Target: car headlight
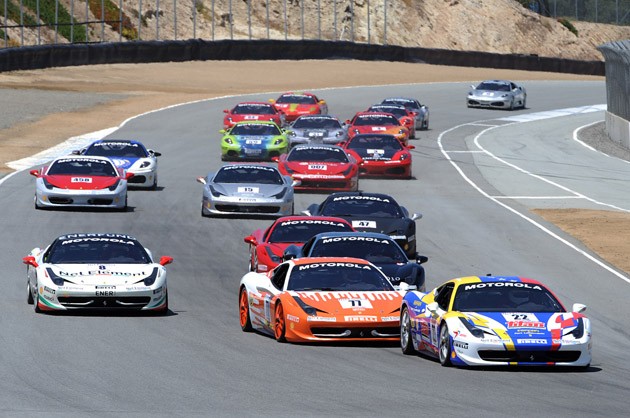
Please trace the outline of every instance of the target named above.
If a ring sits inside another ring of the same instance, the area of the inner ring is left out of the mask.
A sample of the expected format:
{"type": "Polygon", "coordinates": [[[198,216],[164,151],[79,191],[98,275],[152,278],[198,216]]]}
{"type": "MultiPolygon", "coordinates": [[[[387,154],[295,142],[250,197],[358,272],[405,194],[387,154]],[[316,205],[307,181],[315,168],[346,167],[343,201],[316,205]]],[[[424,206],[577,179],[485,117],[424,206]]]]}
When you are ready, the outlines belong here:
{"type": "Polygon", "coordinates": [[[402,129],[400,129],[398,133],[400,134],[404,134],[405,131],[402,129]]]}
{"type": "Polygon", "coordinates": [[[154,284],[156,279],[158,275],[158,268],[156,267],[150,275],[143,279],[143,282],[145,286],[150,286],[154,284]]]}
{"type": "Polygon", "coordinates": [[[480,328],[478,328],[472,324],[466,318],[460,317],[459,318],[460,320],[469,332],[474,336],[478,338],[484,338],[486,334],[494,336],[496,336],[497,335],[488,330],[484,330],[480,328]]]}
{"type": "Polygon", "coordinates": [[[213,186],[209,185],[208,187],[210,192],[213,195],[211,196],[217,197],[224,196],[224,194],[216,190],[213,186]]]}
{"type": "Polygon", "coordinates": [[[359,134],[359,130],[355,128],[354,130],[353,128],[353,132],[356,134],[359,134]]]}
{"type": "Polygon", "coordinates": [[[297,136],[296,132],[292,131],[291,131],[287,134],[292,137],[296,137],[297,136]]]}
{"type": "Polygon", "coordinates": [[[297,296],[293,296],[294,299],[297,303],[304,311],[307,315],[312,316],[317,316],[317,312],[328,313],[326,312],[318,309],[307,304],[297,296]]]}
{"type": "Polygon", "coordinates": [[[46,188],[50,190],[51,190],[55,187],[44,177],[42,177],[43,183],[46,188]]]}
{"type": "Polygon", "coordinates": [[[583,337],[584,333],[584,323],[583,318],[578,318],[577,321],[578,323],[576,327],[572,330],[563,335],[563,337],[565,336],[572,335],[575,339],[579,339],[583,337]]]}
{"type": "Polygon", "coordinates": [[[349,165],[347,169],[342,172],[343,175],[346,176],[344,175],[349,175],[353,169],[354,166],[353,165],[349,165]]]}
{"type": "Polygon", "coordinates": [[[120,179],[118,179],[115,183],[108,187],[109,190],[111,191],[115,191],[118,187],[120,183],[120,179]]]}
{"type": "Polygon", "coordinates": [[[282,258],[273,253],[271,249],[269,247],[265,247],[266,252],[268,256],[273,262],[278,263],[282,262],[282,258]]]}
{"type": "Polygon", "coordinates": [[[404,153],[400,155],[400,160],[403,161],[409,158],[411,156],[407,153],[404,153]]]}
{"type": "Polygon", "coordinates": [[[227,144],[232,145],[234,144],[234,142],[231,138],[227,137],[228,138],[224,138],[224,140],[227,144]]]}
{"type": "Polygon", "coordinates": [[[337,137],[342,137],[344,134],[344,132],[342,131],[337,131],[335,135],[337,137]]]}
{"type": "Polygon", "coordinates": [[[285,169],[288,174],[293,174],[294,172],[295,171],[291,169],[287,163],[285,163],[284,166],[285,169]]]}
{"type": "Polygon", "coordinates": [[[46,268],[48,275],[51,279],[55,285],[59,286],[63,286],[65,281],[63,278],[55,274],[50,268],[46,268]]]}
{"type": "Polygon", "coordinates": [[[279,145],[283,143],[284,142],[284,138],[276,138],[274,141],[273,145],[279,145]]]}
{"type": "Polygon", "coordinates": [[[139,168],[146,168],[150,166],[151,164],[151,162],[149,161],[146,161],[142,162],[139,168]]]}
{"type": "Polygon", "coordinates": [[[286,193],[287,189],[285,188],[283,188],[282,191],[272,196],[273,197],[277,199],[282,199],[286,193]]]}

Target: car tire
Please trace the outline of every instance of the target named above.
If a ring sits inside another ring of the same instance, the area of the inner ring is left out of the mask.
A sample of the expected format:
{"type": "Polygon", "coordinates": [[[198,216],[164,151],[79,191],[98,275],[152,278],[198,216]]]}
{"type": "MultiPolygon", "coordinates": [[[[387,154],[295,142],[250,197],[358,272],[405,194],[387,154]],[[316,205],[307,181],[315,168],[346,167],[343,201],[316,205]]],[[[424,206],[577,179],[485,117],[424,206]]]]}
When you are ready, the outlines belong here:
{"type": "Polygon", "coordinates": [[[428,130],[429,128],[429,121],[427,120],[428,121],[423,121],[423,125],[422,130],[428,130]]]}
{"type": "Polygon", "coordinates": [[[451,366],[451,357],[452,349],[451,338],[449,333],[447,324],[445,322],[441,324],[438,346],[438,351],[440,364],[445,367],[451,366]]]}
{"type": "Polygon", "coordinates": [[[156,313],[159,316],[165,316],[168,314],[169,310],[169,305],[168,294],[167,292],[165,304],[164,308],[157,310],[156,313]]]}
{"type": "Polygon", "coordinates": [[[154,191],[157,190],[158,184],[158,180],[157,175],[155,175],[153,184],[151,185],[150,190],[154,191]]]}
{"type": "Polygon", "coordinates": [[[400,327],[400,340],[402,352],[403,354],[408,355],[416,354],[417,353],[413,345],[411,330],[411,324],[409,314],[407,307],[404,307],[401,314],[400,327]]]}
{"type": "Polygon", "coordinates": [[[253,328],[251,322],[247,290],[243,287],[239,295],[239,303],[240,325],[243,332],[251,332],[253,328]]]}
{"type": "Polygon", "coordinates": [[[41,313],[42,311],[39,306],[39,303],[38,298],[39,300],[38,291],[38,285],[36,281],[35,286],[35,292],[36,292],[33,298],[34,312],[37,313],[41,313]]]}
{"type": "Polygon", "coordinates": [[[281,342],[286,342],[286,322],[283,308],[281,303],[279,302],[276,306],[274,313],[274,334],[276,341],[281,342]]]}
{"type": "Polygon", "coordinates": [[[522,109],[526,109],[526,97],[525,97],[522,102],[522,106],[521,107],[522,109]]]}
{"type": "Polygon", "coordinates": [[[38,210],[42,209],[42,206],[39,205],[37,201],[37,197],[35,194],[34,201],[34,206],[36,210],[38,210]]]}
{"type": "Polygon", "coordinates": [[[27,279],[27,303],[31,306],[34,302],[33,294],[32,293],[30,283],[27,279]]]}
{"type": "Polygon", "coordinates": [[[512,111],[515,109],[515,100],[513,97],[510,103],[509,110],[512,111]]]}

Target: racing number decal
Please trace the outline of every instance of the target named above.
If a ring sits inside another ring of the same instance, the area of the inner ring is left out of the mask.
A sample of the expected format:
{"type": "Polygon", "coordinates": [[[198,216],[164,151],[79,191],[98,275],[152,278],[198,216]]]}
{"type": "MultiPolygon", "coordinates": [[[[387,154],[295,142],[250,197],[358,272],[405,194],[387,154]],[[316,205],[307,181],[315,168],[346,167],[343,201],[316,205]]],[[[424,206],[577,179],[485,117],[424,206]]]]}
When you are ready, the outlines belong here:
{"type": "Polygon", "coordinates": [[[515,320],[526,320],[528,317],[528,315],[526,314],[511,314],[512,318],[515,320]]]}

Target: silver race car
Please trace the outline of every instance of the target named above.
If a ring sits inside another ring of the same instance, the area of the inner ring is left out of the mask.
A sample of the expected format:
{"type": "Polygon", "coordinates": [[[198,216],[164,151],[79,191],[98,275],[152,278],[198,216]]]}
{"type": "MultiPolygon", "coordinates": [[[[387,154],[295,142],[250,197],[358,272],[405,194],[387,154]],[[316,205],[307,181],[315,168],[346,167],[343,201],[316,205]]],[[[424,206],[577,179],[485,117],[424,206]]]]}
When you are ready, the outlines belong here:
{"type": "Polygon", "coordinates": [[[300,144],[307,144],[311,143],[318,144],[337,144],[347,139],[347,131],[345,126],[338,118],[328,115],[304,115],[297,118],[292,124],[290,128],[289,138],[290,146],[294,146],[300,144]]]}
{"type": "Polygon", "coordinates": [[[429,109],[426,105],[422,104],[416,99],[404,97],[391,97],[383,100],[380,104],[396,104],[405,106],[409,110],[415,113],[416,125],[416,129],[427,130],[429,129],[429,109]]]}
{"type": "Polygon", "coordinates": [[[468,93],[466,101],[467,107],[480,107],[504,109],[512,110],[518,108],[525,108],[527,96],[525,88],[519,86],[513,82],[505,80],[487,80],[482,82],[478,86],[471,85],[471,89],[468,93]]]}
{"type": "Polygon", "coordinates": [[[73,151],[73,155],[102,156],[111,159],[118,168],[122,168],[128,172],[135,174],[128,182],[128,185],[140,188],[148,188],[153,190],[157,189],[157,183],[158,179],[157,172],[158,162],[157,158],[162,154],[146,147],[141,142],[134,140],[109,139],[102,139],[94,142],[81,150],[73,151]]]}
{"type": "Polygon", "coordinates": [[[172,257],[162,256],[158,263],[154,261],[151,252],[145,248],[133,237],[123,234],[99,233],[74,233],[60,236],[44,249],[35,248],[22,260],[27,266],[27,303],[34,305],[35,312],[45,312],[76,310],[96,310],[107,309],[121,311],[132,310],[145,311],[163,314],[168,313],[167,276],[165,266],[173,261],[172,257]]]}
{"type": "Polygon", "coordinates": [[[294,206],[294,186],[299,185],[300,181],[295,181],[289,176],[284,176],[273,166],[258,164],[230,164],[222,167],[215,173],[210,173],[205,177],[198,177],[197,181],[204,185],[201,213],[202,216],[223,215],[250,215],[279,217],[293,214],[294,206]]]}
{"type": "Polygon", "coordinates": [[[122,168],[117,168],[111,160],[105,157],[72,155],[55,159],[49,165],[37,170],[31,170],[30,174],[36,177],[35,208],[71,207],[106,208],[125,210],[127,206],[127,181],[133,177],[133,173],[125,173],[122,168]]]}

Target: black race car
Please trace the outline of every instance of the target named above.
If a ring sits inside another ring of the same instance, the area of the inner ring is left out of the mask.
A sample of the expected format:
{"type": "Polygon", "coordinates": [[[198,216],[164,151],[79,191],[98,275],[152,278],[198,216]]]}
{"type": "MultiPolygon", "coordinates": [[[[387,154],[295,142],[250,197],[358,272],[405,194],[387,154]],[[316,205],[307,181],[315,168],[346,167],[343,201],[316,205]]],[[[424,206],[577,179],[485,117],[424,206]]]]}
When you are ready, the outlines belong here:
{"type": "Polygon", "coordinates": [[[310,257],[349,257],[365,259],[378,267],[389,279],[392,284],[397,288],[403,281],[410,285],[416,286],[416,290],[425,291],[425,272],[422,264],[429,260],[426,256],[415,254],[415,260],[410,260],[397,243],[388,235],[377,233],[353,232],[325,232],[314,235],[301,247],[292,244],[286,248],[283,255],[285,261],[293,258],[310,257]]]}
{"type": "Polygon", "coordinates": [[[384,194],[359,192],[340,192],[329,195],[321,204],[312,204],[302,213],[311,216],[335,216],[348,220],[356,231],[382,233],[388,235],[397,242],[409,257],[415,257],[416,251],[416,227],[415,220],[421,218],[421,214],[414,213],[410,217],[408,209],[399,205],[393,197],[384,194]]]}

